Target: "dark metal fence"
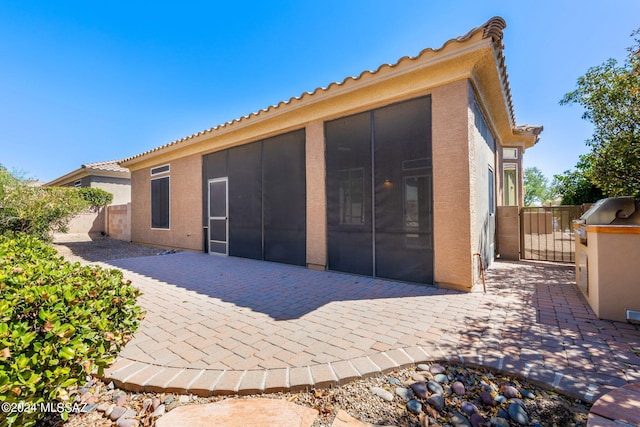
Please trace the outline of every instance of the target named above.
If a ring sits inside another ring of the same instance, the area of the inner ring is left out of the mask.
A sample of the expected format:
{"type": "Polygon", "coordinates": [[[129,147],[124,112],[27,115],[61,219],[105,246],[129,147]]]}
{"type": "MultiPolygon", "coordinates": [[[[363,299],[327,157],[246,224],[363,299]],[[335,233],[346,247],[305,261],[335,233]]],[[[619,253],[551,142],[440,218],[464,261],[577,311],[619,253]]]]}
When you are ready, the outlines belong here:
{"type": "Polygon", "coordinates": [[[572,223],[582,215],[583,211],[582,206],[555,206],[551,207],[526,207],[521,209],[520,219],[521,223],[521,259],[562,262],[575,262],[575,244],[572,223]]]}

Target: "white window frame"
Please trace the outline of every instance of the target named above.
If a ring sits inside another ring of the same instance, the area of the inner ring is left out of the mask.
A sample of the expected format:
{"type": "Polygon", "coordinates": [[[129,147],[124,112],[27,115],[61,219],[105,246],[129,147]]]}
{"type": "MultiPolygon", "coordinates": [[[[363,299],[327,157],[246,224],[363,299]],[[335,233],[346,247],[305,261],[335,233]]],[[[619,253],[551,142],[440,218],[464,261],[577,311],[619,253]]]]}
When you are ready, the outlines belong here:
{"type": "Polygon", "coordinates": [[[519,151],[517,147],[503,147],[502,150],[502,158],[508,160],[517,160],[518,158],[518,153],[519,151]],[[513,152],[513,154],[510,153],[513,152]]]}
{"type": "Polygon", "coordinates": [[[164,164],[166,165],[162,165],[154,167],[150,169],[150,176],[156,176],[170,173],[170,164],[164,164]],[[159,172],[153,172],[156,171],[158,169],[163,168],[167,167],[166,168],[168,169],[164,170],[163,170],[159,172]]]}
{"type": "Polygon", "coordinates": [[[503,168],[502,166],[503,171],[502,175],[503,187],[502,191],[503,195],[503,206],[519,206],[519,192],[518,177],[519,172],[517,163],[503,163],[503,168]],[[506,197],[508,190],[507,188],[506,171],[510,171],[515,170],[515,204],[506,204],[506,197]]]}
{"type": "Polygon", "coordinates": [[[158,230],[169,231],[171,228],[171,180],[169,175],[159,177],[150,179],[150,218],[149,216],[150,222],[150,228],[153,230],[158,230]],[[163,228],[153,227],[153,197],[152,182],[156,180],[160,180],[161,179],[168,179],[168,191],[169,195],[168,200],[168,228],[163,228]]]}

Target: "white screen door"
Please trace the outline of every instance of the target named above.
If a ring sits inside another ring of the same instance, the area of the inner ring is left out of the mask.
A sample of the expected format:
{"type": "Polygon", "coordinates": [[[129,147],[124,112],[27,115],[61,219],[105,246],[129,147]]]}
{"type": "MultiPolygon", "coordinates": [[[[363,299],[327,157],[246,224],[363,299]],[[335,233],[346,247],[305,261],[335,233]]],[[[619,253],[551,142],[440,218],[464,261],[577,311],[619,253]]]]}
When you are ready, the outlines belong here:
{"type": "Polygon", "coordinates": [[[216,254],[228,255],[228,177],[209,180],[209,253],[216,254]]]}

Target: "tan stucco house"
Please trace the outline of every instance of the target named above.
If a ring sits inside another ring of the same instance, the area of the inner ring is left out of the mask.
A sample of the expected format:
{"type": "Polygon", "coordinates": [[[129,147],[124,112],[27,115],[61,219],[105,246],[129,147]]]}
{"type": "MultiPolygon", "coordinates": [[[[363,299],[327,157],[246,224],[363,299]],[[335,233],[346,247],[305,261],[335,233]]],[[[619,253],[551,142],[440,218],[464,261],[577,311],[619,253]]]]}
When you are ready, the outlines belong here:
{"type": "Polygon", "coordinates": [[[242,257],[469,290],[479,276],[479,253],[487,267],[496,254],[496,208],[502,205],[522,205],[522,153],[537,142],[542,127],[516,125],[503,52],[504,19],[496,17],[465,35],[448,41],[439,49],[425,49],[415,57],[404,57],[395,63],[319,88],[239,119],[184,138],[119,162],[131,171],[132,199],[132,242],[242,257]]]}
{"type": "Polygon", "coordinates": [[[56,187],[85,187],[100,188],[113,194],[113,199],[112,204],[117,205],[130,203],[131,195],[130,174],[129,170],[119,165],[118,160],[82,164],[79,168],[72,171],[45,184],[45,186],[56,187]]]}

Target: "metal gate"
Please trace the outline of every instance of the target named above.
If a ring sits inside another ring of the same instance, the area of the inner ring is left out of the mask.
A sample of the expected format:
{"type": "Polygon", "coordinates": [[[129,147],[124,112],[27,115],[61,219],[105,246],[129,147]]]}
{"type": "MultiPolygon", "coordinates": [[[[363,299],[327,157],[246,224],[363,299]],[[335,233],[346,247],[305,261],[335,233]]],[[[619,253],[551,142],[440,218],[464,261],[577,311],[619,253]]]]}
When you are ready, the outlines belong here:
{"type": "Polygon", "coordinates": [[[525,207],[521,209],[520,220],[521,239],[521,259],[563,262],[575,262],[575,244],[572,226],[573,220],[578,219],[583,213],[583,206],[555,206],[551,207],[525,207]]]}

